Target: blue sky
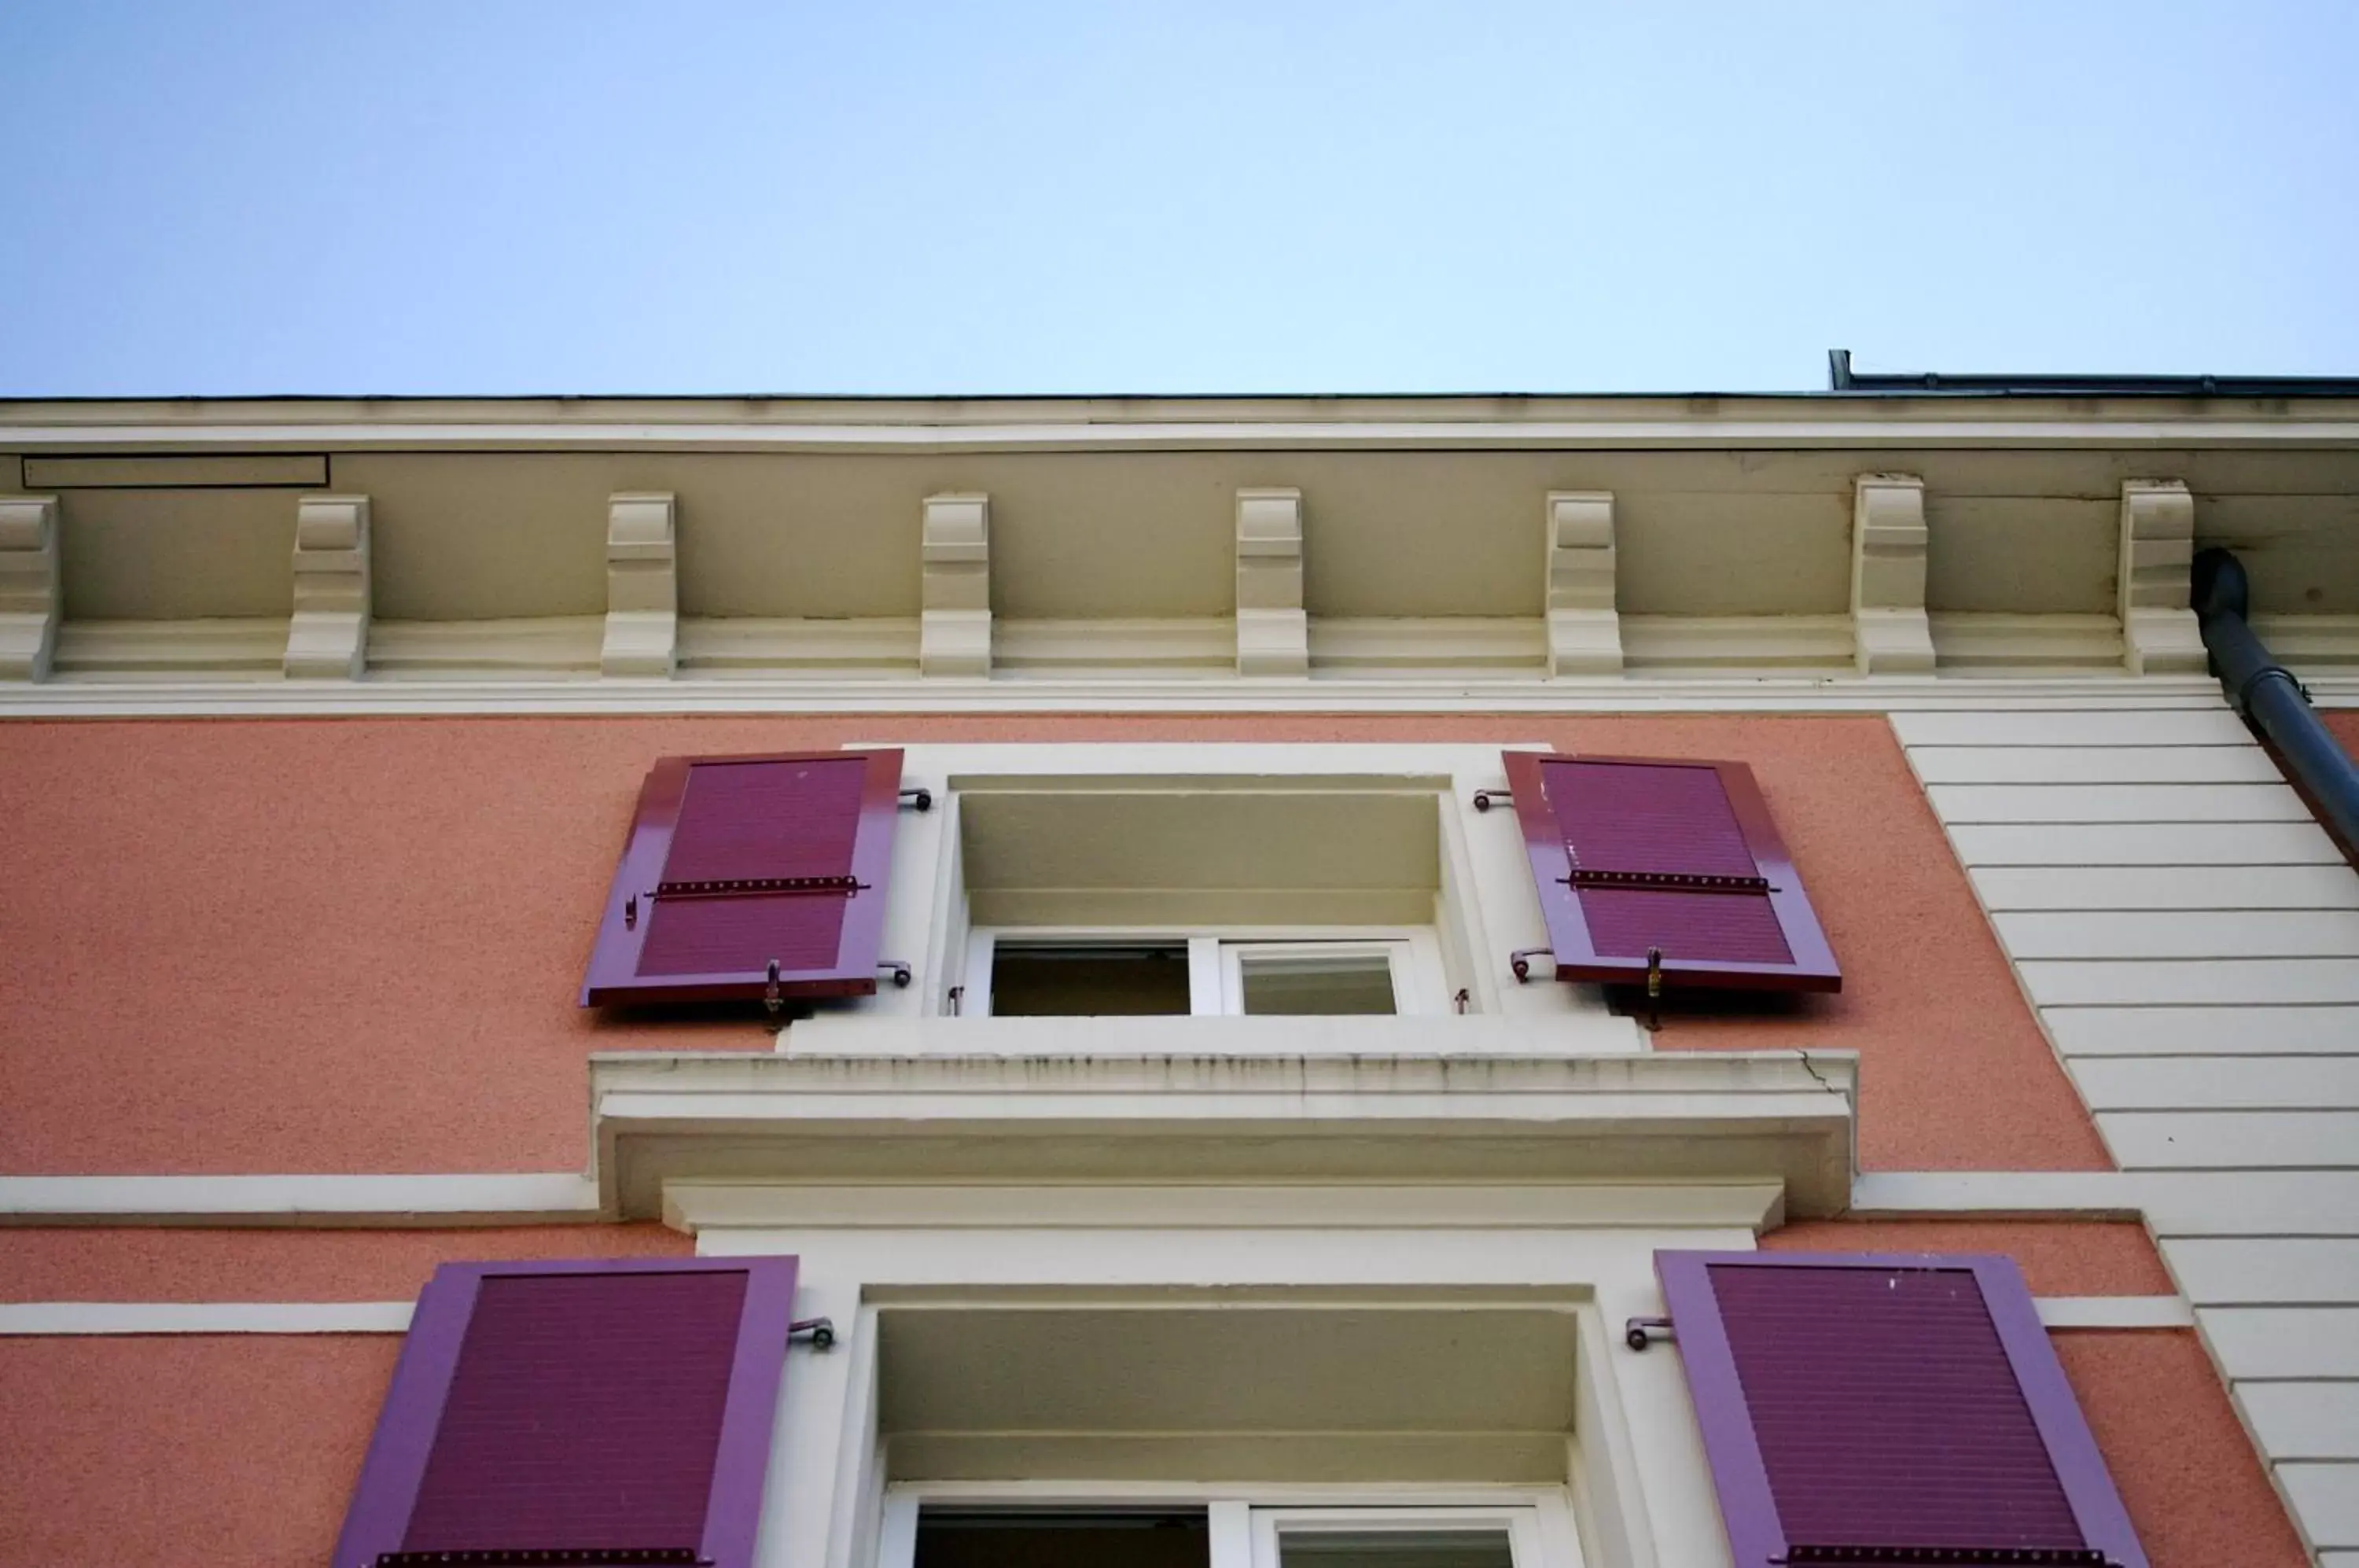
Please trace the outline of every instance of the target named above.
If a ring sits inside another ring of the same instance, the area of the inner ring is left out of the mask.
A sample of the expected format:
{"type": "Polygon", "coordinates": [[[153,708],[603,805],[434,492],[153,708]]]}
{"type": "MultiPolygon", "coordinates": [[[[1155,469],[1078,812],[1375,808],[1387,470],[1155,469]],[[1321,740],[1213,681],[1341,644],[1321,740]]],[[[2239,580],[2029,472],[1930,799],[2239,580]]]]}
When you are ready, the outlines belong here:
{"type": "Polygon", "coordinates": [[[1851,347],[1862,369],[2359,374],[2359,5],[2310,4],[1404,5],[1289,3],[692,4],[0,0],[0,395],[616,392],[897,393],[1740,390],[1821,387],[1828,347],[1851,347]]]}

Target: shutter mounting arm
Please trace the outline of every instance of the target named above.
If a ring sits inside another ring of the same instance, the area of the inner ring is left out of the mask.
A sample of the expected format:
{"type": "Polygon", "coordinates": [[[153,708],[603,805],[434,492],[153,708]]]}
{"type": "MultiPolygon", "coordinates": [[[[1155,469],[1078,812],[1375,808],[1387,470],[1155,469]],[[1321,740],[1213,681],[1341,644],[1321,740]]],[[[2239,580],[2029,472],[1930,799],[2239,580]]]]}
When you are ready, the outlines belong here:
{"type": "Polygon", "coordinates": [[[1625,1322],[1625,1341],[1633,1351],[1643,1352],[1657,1340],[1676,1343],[1676,1335],[1671,1320],[1667,1317],[1633,1316],[1625,1322]]]}

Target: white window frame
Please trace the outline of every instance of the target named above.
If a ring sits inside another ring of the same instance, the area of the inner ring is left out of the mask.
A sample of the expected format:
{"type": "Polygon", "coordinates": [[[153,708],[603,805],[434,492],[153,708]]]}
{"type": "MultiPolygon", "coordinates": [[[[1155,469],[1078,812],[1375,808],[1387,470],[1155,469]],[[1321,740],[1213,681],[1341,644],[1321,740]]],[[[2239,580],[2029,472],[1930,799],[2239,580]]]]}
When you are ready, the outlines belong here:
{"type": "Polygon", "coordinates": [[[1397,1016],[1435,1016],[1452,1012],[1439,934],[1433,927],[1234,928],[1088,928],[978,927],[968,930],[965,968],[956,1014],[962,1018],[992,1017],[990,985],[997,943],[1104,942],[1108,945],[1181,942],[1187,946],[1191,1016],[1243,1016],[1243,971],[1249,959],[1258,955],[1365,957],[1382,955],[1389,963],[1397,1016]]]}
{"type": "Polygon", "coordinates": [[[1508,1536],[1515,1568],[1584,1568],[1584,1559],[1566,1490],[1557,1486],[1448,1486],[1363,1484],[1271,1486],[1023,1482],[987,1483],[896,1483],[886,1486],[882,1500],[875,1568],[914,1568],[919,1514],[927,1505],[970,1508],[995,1504],[1025,1508],[1133,1505],[1203,1506],[1208,1516],[1208,1568],[1281,1568],[1279,1550],[1284,1535],[1324,1531],[1363,1534],[1390,1530],[1501,1530],[1508,1536]]]}
{"type": "MultiPolygon", "coordinates": [[[[1542,1543],[1539,1508],[1535,1505],[1492,1507],[1375,1506],[1271,1507],[1252,1508],[1249,1516],[1251,1544],[1249,1568],[1282,1568],[1285,1539],[1321,1534],[1495,1530],[1507,1535],[1514,1568],[1549,1568],[1550,1559],[1542,1543]]],[[[1215,1558],[1208,1568],[1231,1568],[1215,1558]]]]}

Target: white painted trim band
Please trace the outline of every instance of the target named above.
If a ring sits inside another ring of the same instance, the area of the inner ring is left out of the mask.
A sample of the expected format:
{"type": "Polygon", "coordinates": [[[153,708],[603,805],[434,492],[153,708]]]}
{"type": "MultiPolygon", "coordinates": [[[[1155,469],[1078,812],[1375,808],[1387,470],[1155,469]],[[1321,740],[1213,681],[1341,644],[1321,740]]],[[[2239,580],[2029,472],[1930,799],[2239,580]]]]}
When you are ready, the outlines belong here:
{"type": "MultiPolygon", "coordinates": [[[[1833,674],[1804,677],[1337,678],[1071,680],[1012,678],[961,682],[781,677],[769,679],[409,681],[382,675],[353,681],[55,681],[0,688],[0,718],[386,714],[413,716],[577,714],[1060,713],[1517,713],[2009,711],[2158,708],[2225,710],[2218,683],[2203,677],[1864,677],[1833,674]]],[[[2309,682],[2321,705],[2359,701],[2359,677],[2319,675],[2309,682]]]]}
{"type": "Polygon", "coordinates": [[[2042,1323],[2050,1330],[2114,1329],[2119,1330],[2191,1329],[2195,1324],[2192,1308],[2183,1297],[2174,1296],[2043,1297],[2034,1300],[2042,1323]]]}
{"type": "MultiPolygon", "coordinates": [[[[0,1337],[185,1334],[399,1334],[407,1332],[413,1308],[410,1301],[317,1302],[211,1302],[203,1303],[49,1301],[0,1304],[0,1337]]],[[[2167,1329],[2193,1327],[2193,1311],[2181,1297],[2039,1297],[2036,1302],[2043,1325],[2054,1329],[2167,1329]]]]}
{"type": "Polygon", "coordinates": [[[0,1176],[0,1225],[37,1224],[151,1224],[263,1225],[408,1226],[590,1222],[601,1218],[595,1182],[577,1172],[499,1174],[57,1176],[0,1176]]]}
{"type": "Polygon", "coordinates": [[[0,1336],[60,1336],[75,1335],[399,1334],[407,1332],[414,1307],[410,1301],[345,1302],[215,1302],[195,1303],[59,1301],[0,1304],[0,1336]]]}

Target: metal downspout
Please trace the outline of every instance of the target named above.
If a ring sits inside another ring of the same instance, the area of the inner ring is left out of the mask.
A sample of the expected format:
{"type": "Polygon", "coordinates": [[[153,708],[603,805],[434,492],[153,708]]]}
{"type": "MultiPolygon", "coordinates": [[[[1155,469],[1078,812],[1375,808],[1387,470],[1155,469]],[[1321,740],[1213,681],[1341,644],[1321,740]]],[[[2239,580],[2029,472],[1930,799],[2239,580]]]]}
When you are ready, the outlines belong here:
{"type": "Polygon", "coordinates": [[[2212,670],[2238,713],[2260,735],[2346,856],[2359,865],[2359,768],[2319,719],[2300,684],[2247,625],[2248,581],[2241,562],[2230,550],[2211,547],[2198,553],[2192,565],[2191,597],[2212,670]]]}

